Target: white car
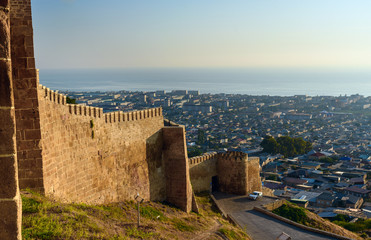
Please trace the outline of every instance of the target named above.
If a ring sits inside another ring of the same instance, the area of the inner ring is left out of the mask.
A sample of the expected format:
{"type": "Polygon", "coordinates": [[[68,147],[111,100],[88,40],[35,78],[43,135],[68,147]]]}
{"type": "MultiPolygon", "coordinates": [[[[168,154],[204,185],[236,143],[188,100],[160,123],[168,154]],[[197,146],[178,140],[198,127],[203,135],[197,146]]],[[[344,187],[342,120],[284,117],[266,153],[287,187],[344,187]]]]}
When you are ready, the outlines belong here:
{"type": "Polygon", "coordinates": [[[249,195],[249,198],[253,200],[257,200],[258,198],[263,196],[263,193],[258,191],[254,191],[253,193],[249,195]]]}

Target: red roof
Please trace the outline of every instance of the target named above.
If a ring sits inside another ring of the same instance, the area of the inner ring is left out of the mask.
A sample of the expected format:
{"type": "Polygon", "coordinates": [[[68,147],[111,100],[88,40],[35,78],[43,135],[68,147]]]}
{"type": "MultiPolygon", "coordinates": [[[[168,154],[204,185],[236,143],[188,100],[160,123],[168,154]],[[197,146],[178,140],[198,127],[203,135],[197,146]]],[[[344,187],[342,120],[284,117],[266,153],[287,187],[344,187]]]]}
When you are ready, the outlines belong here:
{"type": "Polygon", "coordinates": [[[306,180],[301,179],[297,178],[287,177],[283,179],[285,180],[284,181],[287,183],[298,184],[304,184],[309,182],[306,180]]]}
{"type": "Polygon", "coordinates": [[[317,152],[317,153],[312,154],[309,156],[318,157],[322,157],[327,155],[321,153],[317,152]]]}
{"type": "Polygon", "coordinates": [[[352,186],[345,189],[346,190],[352,192],[363,194],[367,194],[371,193],[371,190],[363,189],[356,186],[352,186]]]}

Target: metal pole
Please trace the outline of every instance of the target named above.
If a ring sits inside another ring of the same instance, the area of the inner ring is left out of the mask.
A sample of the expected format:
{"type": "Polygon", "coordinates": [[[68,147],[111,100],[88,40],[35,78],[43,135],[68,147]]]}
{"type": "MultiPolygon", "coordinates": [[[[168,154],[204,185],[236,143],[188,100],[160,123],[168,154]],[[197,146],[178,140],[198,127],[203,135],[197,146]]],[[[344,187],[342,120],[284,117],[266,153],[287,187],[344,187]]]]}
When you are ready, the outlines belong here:
{"type": "Polygon", "coordinates": [[[137,218],[137,223],[139,229],[140,223],[140,201],[137,201],[137,209],[138,213],[137,218]]]}

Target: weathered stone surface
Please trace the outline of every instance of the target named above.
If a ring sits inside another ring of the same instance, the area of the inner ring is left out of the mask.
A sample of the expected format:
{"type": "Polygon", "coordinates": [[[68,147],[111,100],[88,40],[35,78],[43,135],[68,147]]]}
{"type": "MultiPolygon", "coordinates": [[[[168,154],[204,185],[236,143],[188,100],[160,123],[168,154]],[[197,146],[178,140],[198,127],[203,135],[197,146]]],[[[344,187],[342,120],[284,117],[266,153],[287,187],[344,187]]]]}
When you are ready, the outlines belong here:
{"type": "Polygon", "coordinates": [[[0,162],[1,166],[0,173],[0,199],[4,199],[8,198],[11,199],[15,197],[17,193],[17,181],[16,177],[17,175],[16,160],[14,155],[14,157],[10,156],[11,157],[0,157],[0,162]]]}
{"type": "Polygon", "coordinates": [[[163,153],[165,161],[166,171],[166,190],[167,200],[172,203],[179,207],[184,211],[189,212],[192,210],[192,187],[190,182],[189,171],[189,165],[187,157],[187,152],[184,127],[179,126],[177,127],[163,127],[164,149],[163,153]]]}
{"type": "MultiPolygon", "coordinates": [[[[162,150],[163,142],[162,137],[163,117],[159,113],[158,109],[148,109],[146,115],[144,111],[134,112],[130,114],[137,116],[134,120],[127,118],[128,113],[117,113],[101,114],[100,111],[78,105],[74,106],[65,105],[57,100],[62,98],[58,94],[39,89],[39,111],[41,128],[42,164],[44,185],[46,194],[65,201],[78,201],[94,203],[105,203],[133,199],[138,192],[145,200],[165,200],[166,194],[165,169],[162,156],[162,150]],[[148,116],[152,111],[153,117],[148,116]]],[[[38,151],[32,151],[33,157],[37,157],[38,151]]],[[[27,159],[31,158],[30,151],[27,151],[27,159]]],[[[22,172],[22,176],[26,176],[26,172],[22,172]]],[[[21,180],[21,184],[28,183],[21,180]]]]}
{"type": "Polygon", "coordinates": [[[190,159],[190,173],[192,185],[195,192],[208,191],[210,190],[210,185],[212,181],[212,177],[218,176],[219,190],[223,192],[244,195],[256,191],[261,191],[262,187],[260,176],[260,171],[259,158],[253,157],[249,158],[246,153],[236,152],[229,152],[225,153],[214,153],[203,156],[195,157],[190,159]]]}
{"type": "Polygon", "coordinates": [[[21,204],[19,195],[17,173],[16,142],[15,135],[15,113],[13,101],[12,81],[10,57],[10,38],[9,13],[7,9],[9,6],[9,0],[0,0],[0,239],[21,239],[21,204]]]}
{"type": "Polygon", "coordinates": [[[11,130],[14,130],[15,126],[14,117],[14,109],[0,109],[0,150],[3,154],[7,154],[14,153],[15,145],[15,141],[14,142],[11,140],[15,140],[15,136],[14,132],[11,130]]]}
{"type": "Polygon", "coordinates": [[[0,99],[0,106],[4,107],[7,106],[9,107],[13,105],[12,99],[11,96],[12,87],[11,76],[11,69],[10,62],[6,61],[0,61],[0,79],[4,80],[0,81],[0,96],[2,96],[0,99]]]}
{"type": "Polygon", "coordinates": [[[217,154],[215,153],[216,154],[211,154],[206,156],[202,156],[196,157],[189,159],[190,163],[190,177],[192,185],[194,192],[197,192],[210,191],[211,188],[212,178],[213,177],[218,175],[216,166],[217,158],[217,154]]]}
{"type": "Polygon", "coordinates": [[[19,206],[21,205],[20,200],[16,200],[10,199],[12,200],[0,200],[0,239],[9,240],[21,240],[21,229],[20,225],[22,213],[21,214],[21,209],[19,206]]]}
{"type": "MultiPolygon", "coordinates": [[[[31,0],[11,0],[10,22],[11,24],[11,47],[13,75],[14,101],[16,111],[17,137],[17,149],[19,157],[18,162],[19,169],[22,173],[29,172],[42,172],[42,165],[35,163],[30,165],[30,161],[40,161],[41,157],[41,153],[42,146],[38,144],[30,144],[32,142],[38,142],[41,138],[41,133],[39,121],[39,109],[37,86],[37,73],[35,68],[35,64],[33,46],[33,34],[31,12],[31,0]],[[35,153],[40,153],[37,157],[35,153]],[[37,171],[34,169],[37,165],[37,171]],[[29,144],[25,144],[26,140],[29,144]]],[[[20,174],[20,179],[27,176],[26,181],[20,181],[20,188],[31,187],[22,184],[26,182],[31,182],[34,189],[43,189],[43,181],[39,181],[39,177],[34,174],[20,174]],[[41,185],[35,186],[36,182],[41,185]],[[32,181],[32,177],[36,178],[32,181]]]]}

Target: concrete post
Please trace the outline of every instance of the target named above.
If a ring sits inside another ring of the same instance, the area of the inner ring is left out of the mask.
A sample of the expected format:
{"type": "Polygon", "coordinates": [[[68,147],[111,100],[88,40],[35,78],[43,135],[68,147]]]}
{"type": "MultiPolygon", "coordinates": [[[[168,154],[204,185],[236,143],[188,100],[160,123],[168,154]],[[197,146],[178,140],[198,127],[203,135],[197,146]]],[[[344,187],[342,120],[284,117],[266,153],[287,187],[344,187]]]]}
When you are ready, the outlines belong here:
{"type": "Polygon", "coordinates": [[[12,76],[10,55],[10,32],[9,9],[9,0],[0,0],[0,239],[12,240],[13,239],[21,239],[21,203],[18,182],[18,172],[16,148],[16,136],[15,114],[12,81],[12,76]]]}

